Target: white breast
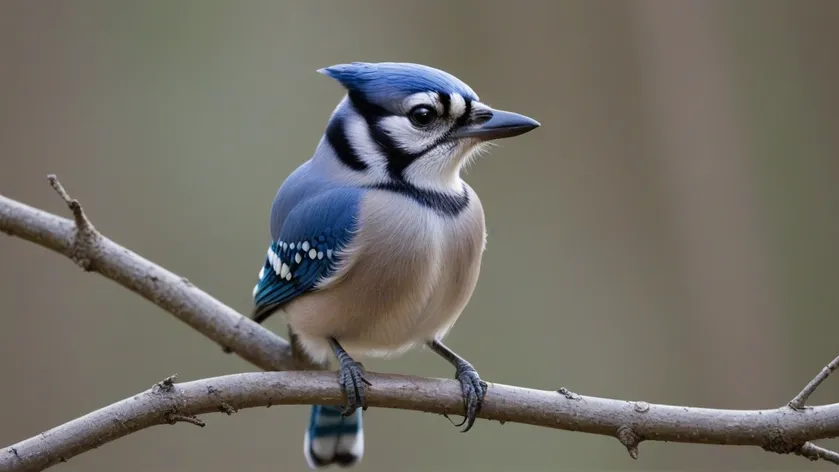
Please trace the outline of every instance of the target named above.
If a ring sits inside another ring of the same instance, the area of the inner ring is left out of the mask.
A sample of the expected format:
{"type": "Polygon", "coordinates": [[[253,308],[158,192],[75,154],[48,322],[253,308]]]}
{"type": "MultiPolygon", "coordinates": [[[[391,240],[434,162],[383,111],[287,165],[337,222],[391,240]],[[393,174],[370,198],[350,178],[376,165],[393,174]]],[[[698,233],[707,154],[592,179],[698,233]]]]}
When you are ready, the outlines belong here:
{"type": "Polygon", "coordinates": [[[362,202],[362,223],[351,247],[347,248],[347,266],[322,290],[309,293],[289,303],[285,309],[290,324],[300,337],[301,344],[315,360],[325,360],[332,355],[325,338],[335,337],[353,357],[395,355],[424,342],[445,335],[459,316],[471,296],[477,281],[485,239],[484,213],[477,195],[467,186],[470,196],[470,206],[455,218],[441,216],[399,194],[383,191],[371,191],[362,202]]]}

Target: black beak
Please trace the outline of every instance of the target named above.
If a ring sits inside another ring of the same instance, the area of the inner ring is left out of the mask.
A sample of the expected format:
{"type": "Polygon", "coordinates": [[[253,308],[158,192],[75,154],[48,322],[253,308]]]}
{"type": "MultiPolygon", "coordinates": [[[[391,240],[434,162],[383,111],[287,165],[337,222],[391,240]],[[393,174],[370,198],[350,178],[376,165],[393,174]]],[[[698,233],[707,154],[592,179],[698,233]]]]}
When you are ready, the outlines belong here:
{"type": "Polygon", "coordinates": [[[491,112],[491,117],[487,120],[475,124],[469,125],[460,130],[454,132],[450,137],[457,138],[474,137],[485,141],[513,137],[526,133],[540,126],[540,123],[526,116],[511,112],[492,109],[487,111],[481,110],[481,115],[488,116],[491,112]]]}

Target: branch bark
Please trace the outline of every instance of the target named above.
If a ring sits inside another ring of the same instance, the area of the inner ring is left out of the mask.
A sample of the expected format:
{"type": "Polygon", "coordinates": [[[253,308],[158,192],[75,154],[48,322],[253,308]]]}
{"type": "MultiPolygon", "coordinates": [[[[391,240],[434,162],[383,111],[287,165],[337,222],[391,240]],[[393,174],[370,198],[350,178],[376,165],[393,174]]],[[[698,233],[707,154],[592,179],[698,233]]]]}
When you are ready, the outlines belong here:
{"type": "MultiPolygon", "coordinates": [[[[793,453],[804,449],[806,441],[839,436],[839,404],[813,407],[801,412],[785,407],[769,410],[722,410],[651,404],[577,395],[496,384],[491,384],[479,417],[504,422],[511,422],[618,437],[628,447],[636,448],[641,440],[650,440],[729,445],[751,445],[782,453],[793,453]]],[[[182,383],[161,382],[148,390],[96,411],[0,451],[0,471],[39,470],[126,435],[151,426],[181,422],[200,424],[197,415],[219,412],[230,414],[244,408],[297,404],[341,404],[344,399],[333,372],[301,372],[288,371],[237,374],[182,383]]],[[[368,393],[369,407],[394,408],[440,414],[458,414],[463,411],[460,385],[455,380],[423,378],[395,375],[369,374],[372,385],[368,393]]]]}
{"type": "Polygon", "coordinates": [[[798,410],[805,408],[805,403],[813,392],[826,380],[829,375],[839,367],[839,355],[829,363],[805,386],[803,390],[794,397],[788,404],[789,407],[798,410]]]}
{"type": "MultiPolygon", "coordinates": [[[[631,457],[637,459],[639,443],[646,440],[709,444],[758,446],[775,453],[793,453],[815,460],[822,459],[839,465],[839,455],[809,441],[839,436],[839,403],[805,408],[804,402],[839,364],[839,357],[830,363],[788,404],[771,410],[727,410],[653,404],[577,395],[564,388],[552,392],[491,383],[480,417],[503,422],[509,421],[559,429],[613,436],[626,447],[631,457]]],[[[71,198],[53,175],[49,181],[72,211],[74,220],[62,218],[0,196],[0,231],[44,246],[68,257],[85,270],[97,272],[148,299],[203,334],[262,369],[278,371],[302,367],[285,340],[243,316],[180,277],[113,242],[99,233],[84,213],[80,204],[71,198]]],[[[341,404],[344,399],[333,372],[310,372],[245,373],[176,384],[171,376],[146,391],[0,450],[0,471],[38,471],[136,431],[156,425],[184,422],[203,427],[205,423],[196,416],[219,411],[230,415],[238,409],[283,404],[341,404]]],[[[370,373],[369,406],[412,410],[449,415],[464,412],[458,381],[370,373]]]]}
{"type": "Polygon", "coordinates": [[[289,343],[269,330],[243,316],[189,282],[187,278],[175,274],[108,239],[96,230],[84,214],[80,204],[69,196],[55,177],[51,175],[47,179],[71,210],[78,225],[74,221],[51,214],[0,195],[0,230],[50,249],[71,259],[84,270],[96,272],[147,299],[222,346],[229,349],[257,367],[266,370],[288,370],[294,367],[289,343]]]}

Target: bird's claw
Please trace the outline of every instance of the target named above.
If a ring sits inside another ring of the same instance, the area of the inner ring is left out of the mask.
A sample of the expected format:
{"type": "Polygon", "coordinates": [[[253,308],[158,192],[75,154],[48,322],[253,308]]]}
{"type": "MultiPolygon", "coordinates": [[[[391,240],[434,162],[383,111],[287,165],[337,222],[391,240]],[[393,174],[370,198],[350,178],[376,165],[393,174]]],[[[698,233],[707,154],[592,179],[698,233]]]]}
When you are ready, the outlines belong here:
{"type": "Polygon", "coordinates": [[[476,419],[477,414],[480,410],[488,387],[486,382],[482,381],[474,367],[467,363],[463,363],[457,366],[456,378],[461,384],[464,406],[466,413],[464,419],[458,426],[466,425],[461,432],[466,432],[471,429],[476,419]]]}
{"type": "Polygon", "coordinates": [[[348,416],[355,412],[358,408],[367,409],[365,398],[366,386],[373,384],[364,376],[364,368],[361,363],[351,360],[347,360],[340,363],[338,375],[340,385],[346,396],[347,404],[343,407],[342,412],[343,416],[348,416]]]}

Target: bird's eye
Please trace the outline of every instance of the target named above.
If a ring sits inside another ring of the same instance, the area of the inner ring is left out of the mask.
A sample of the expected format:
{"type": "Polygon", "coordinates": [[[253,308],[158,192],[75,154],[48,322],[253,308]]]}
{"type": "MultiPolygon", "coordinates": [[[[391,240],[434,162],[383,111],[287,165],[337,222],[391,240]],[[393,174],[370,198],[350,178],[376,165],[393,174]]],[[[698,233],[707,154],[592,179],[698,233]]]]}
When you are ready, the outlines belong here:
{"type": "Polygon", "coordinates": [[[419,105],[410,110],[408,117],[413,124],[418,127],[424,127],[429,125],[435,121],[437,117],[436,111],[431,107],[427,105],[419,105]]]}

